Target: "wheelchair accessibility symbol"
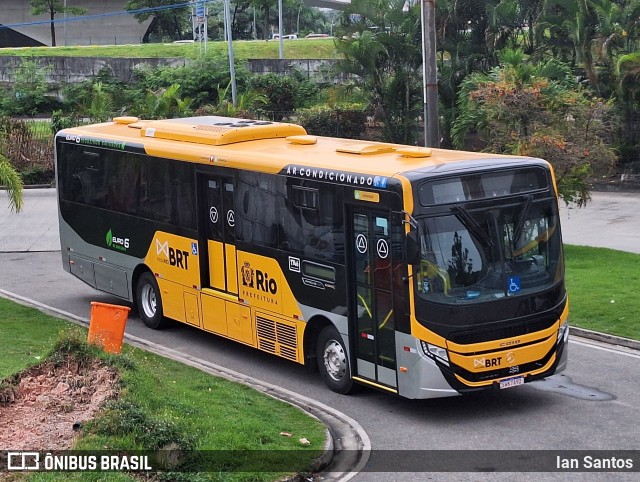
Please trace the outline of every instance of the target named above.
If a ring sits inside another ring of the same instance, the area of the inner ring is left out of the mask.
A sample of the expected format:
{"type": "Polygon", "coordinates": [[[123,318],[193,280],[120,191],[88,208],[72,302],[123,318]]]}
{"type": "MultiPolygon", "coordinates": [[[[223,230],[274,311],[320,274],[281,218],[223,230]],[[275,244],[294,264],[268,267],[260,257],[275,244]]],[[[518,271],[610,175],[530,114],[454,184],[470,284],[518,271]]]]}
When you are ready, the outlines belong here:
{"type": "Polygon", "coordinates": [[[513,294],[519,292],[521,289],[521,281],[519,277],[510,277],[507,279],[508,287],[508,292],[513,294]]]}

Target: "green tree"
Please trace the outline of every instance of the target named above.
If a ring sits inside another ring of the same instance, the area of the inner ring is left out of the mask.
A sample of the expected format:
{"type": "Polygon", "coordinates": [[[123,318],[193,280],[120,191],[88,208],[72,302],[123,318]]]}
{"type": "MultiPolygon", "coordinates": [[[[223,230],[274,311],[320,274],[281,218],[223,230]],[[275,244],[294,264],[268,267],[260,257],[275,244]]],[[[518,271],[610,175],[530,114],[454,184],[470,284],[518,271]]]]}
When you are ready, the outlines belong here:
{"type": "Polygon", "coordinates": [[[31,12],[34,15],[49,14],[51,38],[52,46],[56,46],[56,39],[54,19],[57,14],[62,14],[66,13],[76,15],[81,15],[85,14],[87,10],[85,8],[79,7],[65,6],[64,0],[30,0],[31,12]]]}
{"type": "Polygon", "coordinates": [[[9,207],[12,211],[19,212],[21,211],[23,204],[23,195],[22,197],[23,184],[22,179],[6,157],[0,154],[0,186],[4,186],[6,188],[8,193],[9,207]]]}
{"type": "Polygon", "coordinates": [[[15,70],[12,84],[6,95],[0,102],[3,114],[11,116],[12,115],[22,116],[27,115],[34,115],[42,110],[47,103],[47,99],[46,95],[49,90],[46,80],[46,75],[50,71],[50,67],[42,67],[33,60],[23,59],[19,67],[15,70]]]}
{"type": "MultiPolygon", "coordinates": [[[[179,8],[169,8],[152,11],[145,11],[132,14],[140,23],[144,22],[151,17],[151,21],[143,37],[143,43],[149,43],[155,35],[157,41],[162,41],[163,37],[168,37],[172,39],[182,39],[184,34],[185,30],[190,29],[189,20],[190,7],[183,7],[179,8]]],[[[125,9],[129,11],[158,7],[169,7],[176,4],[186,2],[174,0],[128,0],[125,9]]]]}
{"type": "Polygon", "coordinates": [[[277,8],[277,0],[249,0],[249,4],[253,7],[260,10],[262,12],[263,18],[262,39],[267,40],[270,35],[270,19],[271,13],[273,9],[277,8]]]}
{"type": "Polygon", "coordinates": [[[607,175],[617,160],[615,153],[609,146],[611,129],[615,123],[610,104],[585,92],[574,80],[567,65],[553,59],[536,64],[528,62],[522,51],[506,51],[501,56],[501,65],[491,70],[488,74],[474,73],[466,78],[459,93],[458,105],[459,113],[453,128],[453,138],[457,147],[465,146],[466,134],[471,130],[476,131],[487,151],[507,154],[524,155],[543,158],[554,166],[560,196],[568,203],[575,203],[580,207],[589,200],[590,181],[594,175],[607,175]]]}
{"type": "Polygon", "coordinates": [[[617,62],[615,70],[617,81],[617,89],[618,97],[622,106],[625,136],[622,143],[621,148],[623,160],[630,162],[636,162],[640,161],[640,126],[637,120],[637,114],[640,110],[640,52],[635,52],[620,57],[617,62]]]}
{"type": "Polygon", "coordinates": [[[420,80],[422,61],[419,21],[419,7],[413,7],[407,12],[403,12],[404,0],[354,0],[344,11],[343,24],[338,30],[335,49],[345,58],[337,62],[336,67],[339,72],[353,77],[358,85],[370,95],[370,102],[383,124],[386,139],[392,142],[411,144],[417,141],[418,126],[417,121],[422,109],[421,84],[420,80]]]}

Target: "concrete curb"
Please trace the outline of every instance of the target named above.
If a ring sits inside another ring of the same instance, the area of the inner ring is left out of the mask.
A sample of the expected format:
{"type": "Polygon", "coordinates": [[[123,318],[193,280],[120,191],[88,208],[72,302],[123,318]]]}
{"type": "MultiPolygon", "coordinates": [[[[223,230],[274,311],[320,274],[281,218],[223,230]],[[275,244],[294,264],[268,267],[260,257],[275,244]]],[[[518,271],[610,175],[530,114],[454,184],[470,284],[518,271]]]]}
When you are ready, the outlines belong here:
{"type": "MultiPolygon", "coordinates": [[[[187,355],[135,336],[125,333],[125,340],[132,346],[172,359],[222,378],[249,386],[263,393],[295,406],[323,422],[327,428],[327,436],[323,454],[315,460],[309,470],[314,471],[328,470],[322,473],[322,481],[346,482],[356,475],[364,468],[368,461],[371,450],[371,442],[366,432],[358,422],[338,410],[299,394],[203,360],[187,355]]],[[[79,325],[88,326],[90,320],[7,291],[0,289],[0,296],[23,305],[37,309],[47,314],[58,317],[79,325]]]]}
{"type": "Polygon", "coordinates": [[[640,351],[640,341],[608,334],[577,327],[569,325],[570,335],[574,335],[580,337],[589,339],[601,342],[625,347],[640,351]]]}

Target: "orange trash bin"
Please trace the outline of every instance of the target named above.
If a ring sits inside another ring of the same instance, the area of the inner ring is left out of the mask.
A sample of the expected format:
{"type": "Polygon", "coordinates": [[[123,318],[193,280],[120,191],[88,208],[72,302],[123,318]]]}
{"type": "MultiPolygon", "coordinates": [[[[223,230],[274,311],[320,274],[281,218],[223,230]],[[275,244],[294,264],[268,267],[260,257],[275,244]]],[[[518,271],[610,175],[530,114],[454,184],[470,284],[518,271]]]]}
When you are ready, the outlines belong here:
{"type": "Polygon", "coordinates": [[[129,307],[98,302],[91,302],[91,315],[88,336],[88,343],[100,346],[107,352],[117,354],[121,352],[127,318],[130,311],[129,307]]]}

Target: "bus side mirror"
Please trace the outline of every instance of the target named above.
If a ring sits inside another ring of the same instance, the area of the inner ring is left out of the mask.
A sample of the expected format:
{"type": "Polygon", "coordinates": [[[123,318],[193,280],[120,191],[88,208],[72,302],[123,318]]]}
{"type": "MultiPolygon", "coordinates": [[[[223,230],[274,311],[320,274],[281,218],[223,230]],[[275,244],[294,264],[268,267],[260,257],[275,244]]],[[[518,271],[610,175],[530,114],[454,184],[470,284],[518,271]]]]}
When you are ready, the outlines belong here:
{"type": "Polygon", "coordinates": [[[420,260],[420,250],[419,245],[420,245],[417,231],[411,231],[406,235],[405,250],[406,258],[406,262],[411,265],[415,265],[419,264],[420,260]]]}

